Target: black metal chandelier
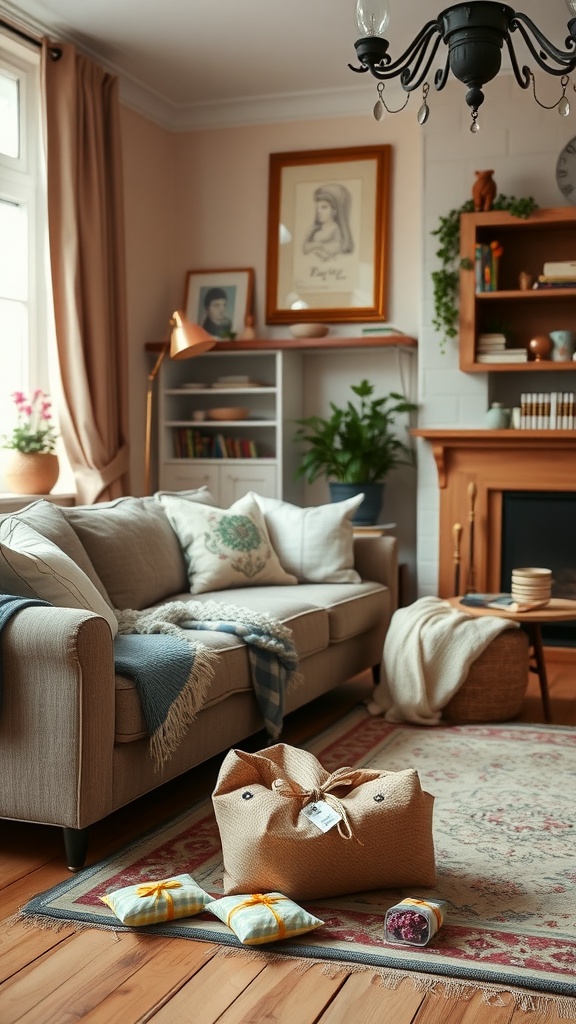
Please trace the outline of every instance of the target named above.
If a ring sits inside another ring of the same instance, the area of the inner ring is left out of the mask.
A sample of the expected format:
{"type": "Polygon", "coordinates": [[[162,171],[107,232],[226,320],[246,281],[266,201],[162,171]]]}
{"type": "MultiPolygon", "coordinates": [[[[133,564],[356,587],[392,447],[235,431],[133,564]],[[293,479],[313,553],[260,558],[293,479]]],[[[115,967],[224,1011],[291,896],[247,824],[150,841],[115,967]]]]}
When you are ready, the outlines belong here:
{"type": "Polygon", "coordinates": [[[563,51],[551,43],[528,16],[494,0],[477,0],[456,4],[442,11],[436,19],[426,23],[402,55],[394,62],[388,52],[389,43],[383,36],[390,19],[388,0],[356,0],[356,22],[362,37],[354,44],[361,67],[348,66],[355,72],[362,73],[369,71],[378,81],[378,99],[374,108],[374,116],[379,120],[385,111],[394,112],[404,108],[412,91],[422,86],[424,95],[418,113],[418,122],[423,125],[429,117],[427,76],[440,44],[444,43],[448,49],[444,66],[435,71],[434,84],[437,91],[443,89],[450,73],[467,86],[466,101],[471,109],[472,121],[471,132],[479,131],[478,110],[484,99],[483,86],[497,76],[501,68],[502,50],[505,42],[517,83],[524,89],[532,87],[535,100],[546,109],[557,108],[562,117],[570,114],[570,104],[566,92],[570,82],[569,75],[576,67],[576,0],[565,0],[572,17],[567,24],[568,34],[563,51]],[[550,107],[540,102],[536,96],[534,75],[527,65],[520,67],[511,38],[514,31],[519,33],[540,69],[560,79],[562,94],[550,107]],[[385,82],[397,78],[407,94],[405,103],[395,111],[390,109],[384,99],[385,82]]]}

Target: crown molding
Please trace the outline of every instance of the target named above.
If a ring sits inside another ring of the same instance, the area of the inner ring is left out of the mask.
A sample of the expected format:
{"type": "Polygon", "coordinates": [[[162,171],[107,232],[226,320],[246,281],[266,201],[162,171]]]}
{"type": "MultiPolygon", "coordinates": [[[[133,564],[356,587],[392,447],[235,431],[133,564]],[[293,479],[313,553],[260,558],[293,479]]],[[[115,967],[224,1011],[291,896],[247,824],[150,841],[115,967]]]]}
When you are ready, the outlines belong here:
{"type": "Polygon", "coordinates": [[[170,103],[117,72],[120,79],[120,98],[124,105],[168,130],[176,133],[261,124],[363,115],[370,114],[374,104],[374,89],[362,88],[339,89],[236,98],[179,107],[170,103]]]}
{"type": "MultiPolygon", "coordinates": [[[[4,15],[17,26],[40,39],[45,35],[54,40],[71,43],[110,73],[118,76],[121,101],[123,105],[171,132],[183,132],[271,123],[364,115],[371,113],[375,100],[375,88],[366,86],[317,91],[242,97],[180,106],[172,103],[123,71],[76,37],[71,29],[56,28],[40,21],[41,7],[29,0],[28,4],[35,14],[25,13],[9,0],[3,0],[4,15]]],[[[404,95],[400,88],[399,95],[404,95]]]]}

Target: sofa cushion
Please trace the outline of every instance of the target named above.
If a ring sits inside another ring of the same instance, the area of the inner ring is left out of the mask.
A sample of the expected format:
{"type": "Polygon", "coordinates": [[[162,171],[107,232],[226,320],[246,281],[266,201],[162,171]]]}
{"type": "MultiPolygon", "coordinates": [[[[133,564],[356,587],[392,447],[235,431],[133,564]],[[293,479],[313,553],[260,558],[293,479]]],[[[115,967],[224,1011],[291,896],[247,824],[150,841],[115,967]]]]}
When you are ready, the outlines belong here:
{"type": "Polygon", "coordinates": [[[19,519],[10,517],[0,524],[0,586],[4,593],[18,596],[39,598],[59,607],[80,608],[92,611],[106,619],[114,637],[118,630],[118,624],[111,608],[86,575],[57,545],[48,540],[19,519]]]}
{"type": "Polygon", "coordinates": [[[78,536],[58,506],[44,499],[40,499],[34,502],[20,510],[5,517],[20,521],[33,528],[36,532],[61,548],[88,577],[101,595],[112,608],[109,596],[78,536]]]}
{"type": "Polygon", "coordinates": [[[141,498],[127,497],[106,503],[65,509],[64,514],[78,535],[107,591],[114,607],[121,609],[142,609],[187,588],[186,568],[178,540],[160,502],[152,497],[141,498]]]}
{"type": "Polygon", "coordinates": [[[191,593],[195,595],[209,591],[218,591],[224,588],[268,585],[295,585],[298,580],[283,569],[271,544],[263,515],[252,495],[247,493],[227,510],[196,503],[177,496],[161,495],[160,500],[179,540],[186,562],[191,593]]]}
{"type": "Polygon", "coordinates": [[[391,597],[388,588],[379,583],[363,582],[359,584],[326,584],[320,585],[302,584],[298,587],[302,600],[321,606],[327,612],[329,629],[329,642],[333,643],[343,641],[368,631],[381,623],[383,617],[388,621],[392,613],[391,606],[391,597]]]}
{"type": "Polygon", "coordinates": [[[344,501],[304,508],[273,498],[265,497],[251,492],[264,516],[273,546],[284,569],[294,574],[299,582],[322,583],[359,583],[361,578],[354,568],[352,516],[363,500],[363,495],[359,494],[344,501]]]}

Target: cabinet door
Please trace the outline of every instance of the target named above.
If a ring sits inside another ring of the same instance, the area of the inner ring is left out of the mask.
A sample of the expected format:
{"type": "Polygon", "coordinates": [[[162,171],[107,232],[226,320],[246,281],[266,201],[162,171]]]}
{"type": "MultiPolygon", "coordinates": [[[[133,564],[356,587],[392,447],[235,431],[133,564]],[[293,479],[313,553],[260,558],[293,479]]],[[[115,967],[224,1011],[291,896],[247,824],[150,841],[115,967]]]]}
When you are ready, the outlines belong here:
{"type": "Polygon", "coordinates": [[[182,464],[166,463],[161,467],[160,478],[160,489],[165,490],[176,491],[199,488],[206,485],[212,494],[217,505],[221,504],[219,497],[219,467],[212,464],[193,463],[182,461],[182,464]]]}
{"type": "Polygon", "coordinates": [[[227,508],[235,501],[251,490],[267,497],[278,497],[277,490],[277,473],[275,465],[259,465],[257,460],[253,460],[255,465],[220,466],[220,505],[227,508]]]}

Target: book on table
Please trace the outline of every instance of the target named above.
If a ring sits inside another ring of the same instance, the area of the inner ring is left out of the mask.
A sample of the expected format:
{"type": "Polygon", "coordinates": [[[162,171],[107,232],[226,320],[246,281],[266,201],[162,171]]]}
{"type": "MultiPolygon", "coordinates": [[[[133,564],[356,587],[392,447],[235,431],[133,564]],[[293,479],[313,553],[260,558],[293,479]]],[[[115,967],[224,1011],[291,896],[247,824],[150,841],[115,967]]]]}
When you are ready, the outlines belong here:
{"type": "Polygon", "coordinates": [[[490,609],[513,612],[521,612],[535,610],[545,607],[549,602],[548,600],[536,601],[520,601],[510,593],[500,592],[502,593],[468,593],[460,598],[460,604],[469,607],[490,609]]]}

